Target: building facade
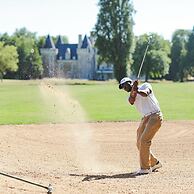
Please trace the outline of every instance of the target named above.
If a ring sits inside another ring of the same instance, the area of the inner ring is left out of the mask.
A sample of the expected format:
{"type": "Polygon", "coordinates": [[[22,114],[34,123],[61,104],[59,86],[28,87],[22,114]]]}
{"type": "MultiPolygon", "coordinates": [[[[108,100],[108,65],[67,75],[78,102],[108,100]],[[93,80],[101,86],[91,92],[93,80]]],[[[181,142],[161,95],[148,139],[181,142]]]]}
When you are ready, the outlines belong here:
{"type": "Polygon", "coordinates": [[[44,72],[43,77],[60,77],[80,79],[99,80],[104,80],[113,79],[113,65],[101,64],[97,64],[97,50],[94,46],[93,38],[85,36],[82,40],[82,35],[78,36],[78,44],[64,44],[60,36],[58,38],[55,44],[49,34],[45,41],[44,47],[41,50],[42,61],[43,61],[44,72]]]}

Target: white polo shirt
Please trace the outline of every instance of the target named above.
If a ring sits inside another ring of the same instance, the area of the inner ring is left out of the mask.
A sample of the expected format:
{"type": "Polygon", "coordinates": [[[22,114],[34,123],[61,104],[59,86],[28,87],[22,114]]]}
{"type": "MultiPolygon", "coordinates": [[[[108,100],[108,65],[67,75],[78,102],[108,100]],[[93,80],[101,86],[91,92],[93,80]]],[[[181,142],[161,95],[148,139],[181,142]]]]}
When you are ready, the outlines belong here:
{"type": "Polygon", "coordinates": [[[154,113],[159,112],[160,112],[160,107],[157,99],[156,98],[152,89],[152,87],[149,83],[145,83],[143,84],[139,86],[138,85],[138,90],[143,90],[148,89],[152,92],[150,93],[149,93],[147,97],[144,97],[139,94],[137,94],[136,99],[134,103],[134,104],[137,109],[141,114],[143,116],[147,116],[154,113]]]}

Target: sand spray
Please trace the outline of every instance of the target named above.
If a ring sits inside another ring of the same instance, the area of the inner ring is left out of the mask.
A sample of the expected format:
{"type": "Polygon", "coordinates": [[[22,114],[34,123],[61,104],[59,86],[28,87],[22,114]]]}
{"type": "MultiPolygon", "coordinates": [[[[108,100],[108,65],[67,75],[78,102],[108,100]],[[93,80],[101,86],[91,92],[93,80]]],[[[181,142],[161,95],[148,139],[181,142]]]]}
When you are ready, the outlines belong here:
{"type": "Polygon", "coordinates": [[[60,87],[56,87],[56,83],[61,81],[58,79],[43,79],[39,86],[41,94],[45,103],[50,107],[49,111],[49,115],[55,115],[57,119],[61,120],[65,123],[64,130],[68,128],[71,133],[70,137],[73,143],[72,149],[74,150],[70,152],[75,154],[75,165],[81,170],[87,172],[91,172],[96,173],[104,171],[106,167],[98,160],[98,154],[100,150],[99,146],[97,144],[93,138],[93,129],[87,121],[87,117],[84,111],[79,102],[71,97],[66,86],[61,84],[60,87]]]}

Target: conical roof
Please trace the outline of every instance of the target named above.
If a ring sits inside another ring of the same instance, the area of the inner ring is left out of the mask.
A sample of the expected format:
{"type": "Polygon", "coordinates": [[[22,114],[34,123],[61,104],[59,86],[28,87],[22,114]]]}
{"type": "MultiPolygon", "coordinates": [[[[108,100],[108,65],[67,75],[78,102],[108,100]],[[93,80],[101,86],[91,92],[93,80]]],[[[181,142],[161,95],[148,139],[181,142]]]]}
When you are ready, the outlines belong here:
{"type": "Polygon", "coordinates": [[[87,36],[86,34],[83,40],[81,48],[88,48],[86,47],[91,46],[91,43],[88,37],[87,36]]]}
{"type": "Polygon", "coordinates": [[[59,34],[56,44],[56,48],[59,48],[60,46],[60,45],[64,44],[62,39],[60,35],[59,34]]]}
{"type": "Polygon", "coordinates": [[[51,35],[48,35],[45,41],[44,48],[55,48],[55,46],[51,37],[49,36],[51,35]]]}

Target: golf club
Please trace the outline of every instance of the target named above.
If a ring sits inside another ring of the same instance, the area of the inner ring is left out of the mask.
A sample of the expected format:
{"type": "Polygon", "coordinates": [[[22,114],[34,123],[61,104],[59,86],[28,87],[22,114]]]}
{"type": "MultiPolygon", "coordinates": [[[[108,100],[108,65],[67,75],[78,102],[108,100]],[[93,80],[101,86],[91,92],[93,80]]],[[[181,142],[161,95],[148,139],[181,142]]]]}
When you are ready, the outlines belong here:
{"type": "Polygon", "coordinates": [[[149,36],[148,39],[146,48],[144,53],[143,58],[141,62],[141,64],[138,72],[137,79],[139,79],[140,75],[143,65],[145,58],[146,55],[151,41],[152,36],[149,36]]]}
{"type": "Polygon", "coordinates": [[[16,177],[5,173],[0,172],[0,175],[6,176],[10,178],[16,179],[17,180],[30,184],[43,188],[47,190],[47,194],[52,194],[52,190],[53,190],[52,186],[50,183],[48,187],[43,185],[39,184],[29,181],[16,177]]]}

